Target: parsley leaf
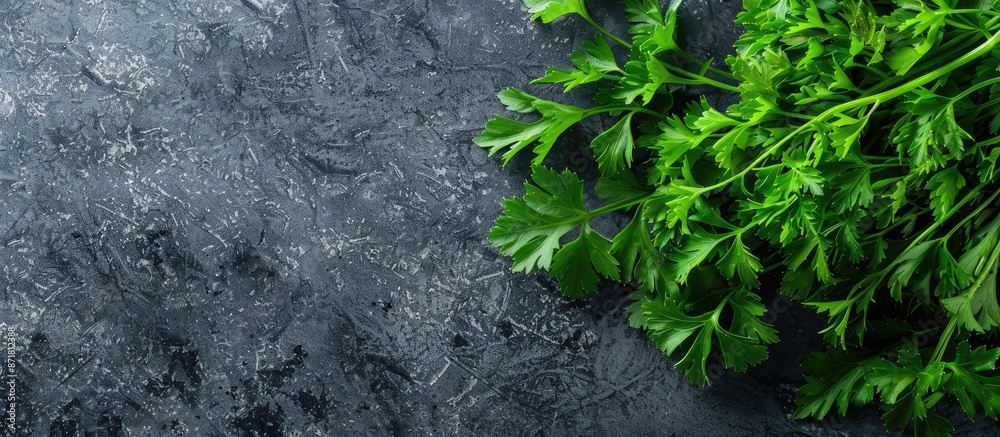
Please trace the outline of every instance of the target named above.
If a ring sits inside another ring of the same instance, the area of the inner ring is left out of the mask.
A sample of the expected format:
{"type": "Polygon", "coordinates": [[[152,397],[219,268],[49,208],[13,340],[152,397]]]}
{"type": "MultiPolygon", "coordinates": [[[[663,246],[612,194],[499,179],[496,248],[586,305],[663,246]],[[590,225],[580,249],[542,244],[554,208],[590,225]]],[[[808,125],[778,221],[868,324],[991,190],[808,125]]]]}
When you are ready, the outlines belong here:
{"type": "Polygon", "coordinates": [[[805,376],[806,384],[799,389],[800,396],[796,401],[797,407],[794,416],[797,420],[809,417],[821,420],[835,407],[838,414],[845,415],[850,406],[862,406],[871,402],[874,396],[874,388],[868,384],[868,379],[874,368],[881,363],[881,358],[868,356],[863,353],[843,351],[835,349],[824,352],[815,352],[808,357],[802,366],[805,376]]]}
{"type": "Polygon", "coordinates": [[[582,0],[525,0],[524,3],[529,8],[528,12],[533,14],[531,18],[534,20],[540,19],[544,23],[549,23],[556,19],[565,15],[575,14],[582,15],[587,15],[587,11],[582,0]]]}
{"type": "Polygon", "coordinates": [[[632,121],[634,113],[630,113],[623,117],[612,127],[594,138],[590,146],[594,150],[600,171],[604,174],[615,174],[631,167],[634,142],[632,134],[632,121]]]}
{"type": "Polygon", "coordinates": [[[553,253],[559,249],[561,237],[586,221],[586,211],[583,204],[583,184],[575,174],[567,170],[561,174],[541,166],[535,166],[533,170],[532,179],[536,184],[525,183],[526,195],[522,198],[508,199],[504,201],[504,215],[497,219],[496,225],[490,232],[489,240],[500,248],[501,252],[515,258],[514,270],[529,273],[536,268],[547,269],[551,265],[553,253]]]}
{"type": "Polygon", "coordinates": [[[563,246],[555,255],[550,268],[550,272],[559,282],[560,287],[568,297],[581,297],[596,291],[600,280],[599,275],[610,280],[618,280],[619,276],[618,261],[610,255],[611,242],[584,224],[579,237],[563,246]]]}
{"type": "Polygon", "coordinates": [[[529,145],[536,144],[533,150],[535,157],[532,162],[540,165],[561,134],[586,116],[585,110],[572,106],[539,99],[526,93],[513,89],[506,89],[499,94],[500,99],[506,104],[509,110],[524,113],[538,112],[542,115],[539,120],[529,123],[514,120],[500,116],[496,116],[486,124],[486,130],[473,141],[481,147],[489,149],[490,155],[506,150],[503,156],[506,165],[517,153],[529,145]]]}
{"type": "Polygon", "coordinates": [[[991,372],[997,369],[997,361],[1000,356],[1000,348],[989,349],[984,346],[972,350],[968,342],[959,343],[954,362],[945,363],[945,367],[949,372],[951,376],[943,382],[943,390],[956,398],[964,412],[972,419],[981,411],[988,417],[995,420],[1000,412],[1000,376],[984,376],[983,372],[991,372]]]}
{"type": "Polygon", "coordinates": [[[588,41],[584,45],[584,50],[573,51],[571,58],[574,69],[547,68],[545,76],[530,82],[537,83],[563,84],[567,93],[578,86],[605,79],[616,80],[624,73],[619,67],[611,48],[606,39],[599,34],[593,42],[588,41]]]}
{"type": "Polygon", "coordinates": [[[674,287],[673,276],[668,267],[667,260],[660,250],[653,244],[647,224],[640,213],[637,213],[625,228],[620,231],[613,239],[611,251],[619,261],[621,268],[621,280],[626,281],[635,280],[643,291],[653,294],[673,294],[668,292],[674,287]]]}
{"type": "Polygon", "coordinates": [[[535,184],[525,183],[526,193],[523,198],[508,199],[504,201],[504,215],[498,218],[489,236],[489,240],[500,248],[501,252],[514,258],[514,271],[530,272],[536,269],[548,269],[553,277],[557,279],[563,292],[569,297],[580,297],[596,291],[601,279],[619,280],[620,275],[619,262],[612,254],[612,243],[589,226],[590,220],[601,214],[600,210],[587,211],[583,203],[583,184],[577,175],[567,170],[560,174],[544,166],[535,166],[531,177],[535,184]],[[577,237],[563,246],[562,238],[579,226],[580,232],[577,237]]]}
{"type": "Polygon", "coordinates": [[[758,363],[767,358],[766,344],[778,341],[775,330],[758,319],[766,311],[756,295],[743,289],[736,289],[723,295],[717,306],[701,313],[690,314],[669,300],[642,300],[639,323],[664,352],[672,356],[676,350],[686,350],[675,366],[697,385],[708,385],[707,367],[713,344],[717,344],[727,368],[745,372],[749,365],[758,363]],[[721,319],[723,312],[727,307],[735,313],[727,327],[721,319]]]}

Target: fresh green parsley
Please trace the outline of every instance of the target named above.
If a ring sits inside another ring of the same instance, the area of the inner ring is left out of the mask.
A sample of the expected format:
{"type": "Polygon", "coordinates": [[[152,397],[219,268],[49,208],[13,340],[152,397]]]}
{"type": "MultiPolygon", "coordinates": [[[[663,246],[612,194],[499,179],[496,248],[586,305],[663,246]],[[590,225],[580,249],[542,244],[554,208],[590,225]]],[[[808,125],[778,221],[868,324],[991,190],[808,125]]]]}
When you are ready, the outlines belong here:
{"type": "Polygon", "coordinates": [[[475,143],[508,161],[523,152],[532,155],[532,177],[522,198],[508,199],[488,239],[513,260],[514,271],[547,270],[567,296],[580,297],[596,292],[604,280],[635,284],[630,322],[647,333],[695,385],[709,384],[707,362],[716,352],[728,367],[740,372],[768,358],[767,346],[779,340],[777,331],[761,319],[766,310],[759,295],[763,278],[781,283],[779,292],[826,316],[826,351],[813,353],[802,365],[806,378],[793,417],[819,419],[869,404],[880,406],[887,429],[910,429],[917,436],[948,436],[955,430],[938,405],[955,402],[970,419],[997,419],[1000,409],[998,269],[1000,249],[1000,0],[745,0],[736,23],[746,29],[722,69],[686,53],[675,40],[678,0],[663,10],[657,0],[624,0],[624,13],[631,26],[628,36],[614,35],[592,19],[583,0],[523,0],[533,18],[546,23],[570,15],[592,23],[598,34],[570,56],[571,67],[549,69],[533,83],[559,85],[567,92],[585,90],[595,97],[592,107],[579,107],[541,99],[514,88],[500,92],[500,100],[516,118],[494,117],[475,143]],[[589,143],[601,175],[594,188],[605,203],[594,210],[584,206],[584,182],[570,170],[558,172],[545,166],[545,159],[567,129],[595,115],[617,121],[589,143]],[[722,109],[689,95],[706,86],[738,94],[738,103],[722,109]],[[632,219],[614,235],[602,235],[590,222],[606,214],[629,214],[632,219]]]}

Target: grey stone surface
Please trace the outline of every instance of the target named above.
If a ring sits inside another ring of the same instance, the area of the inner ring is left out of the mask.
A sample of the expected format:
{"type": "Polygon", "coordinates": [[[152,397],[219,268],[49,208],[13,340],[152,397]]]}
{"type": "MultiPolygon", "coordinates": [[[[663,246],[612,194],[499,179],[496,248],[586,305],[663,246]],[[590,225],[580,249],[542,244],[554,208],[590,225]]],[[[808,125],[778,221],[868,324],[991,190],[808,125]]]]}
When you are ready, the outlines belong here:
{"type": "MultiPolygon", "coordinates": [[[[484,239],[503,198],[520,194],[524,163],[504,169],[471,143],[488,117],[502,109],[492,96],[506,86],[522,86],[593,33],[572,19],[541,27],[513,0],[324,0],[20,0],[0,2],[0,321],[15,327],[18,435],[80,436],[517,435],[813,436],[876,435],[882,429],[875,411],[863,412],[849,422],[812,423],[790,421],[798,360],[814,339],[794,311],[777,316],[788,344],[772,363],[747,375],[721,374],[710,388],[691,387],[645,337],[627,326],[623,291],[610,288],[597,297],[573,303],[562,298],[543,276],[518,276],[484,239]]],[[[683,12],[693,53],[723,50],[737,33],[731,24],[737,2],[690,1],[683,12]]],[[[604,17],[619,7],[609,1],[593,7],[604,17]]],[[[610,18],[612,29],[625,30],[620,18],[610,18]]]]}

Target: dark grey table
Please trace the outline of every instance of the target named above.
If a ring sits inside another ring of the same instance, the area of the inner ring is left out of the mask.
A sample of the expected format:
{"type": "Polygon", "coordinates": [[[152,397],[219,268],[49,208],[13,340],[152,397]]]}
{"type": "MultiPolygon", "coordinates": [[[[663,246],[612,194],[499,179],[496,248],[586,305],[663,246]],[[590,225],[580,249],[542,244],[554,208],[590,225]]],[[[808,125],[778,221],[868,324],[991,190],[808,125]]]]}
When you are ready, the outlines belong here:
{"type": "MultiPolygon", "coordinates": [[[[0,321],[14,328],[16,420],[20,435],[82,436],[383,435],[867,436],[882,433],[876,410],[824,423],[790,421],[801,355],[817,344],[808,321],[790,310],[776,320],[786,342],[770,363],[743,376],[722,372],[710,388],[693,388],[643,335],[627,326],[623,291],[610,287],[598,296],[574,302],[563,299],[546,277],[510,274],[510,262],[484,241],[502,199],[520,194],[527,169],[522,161],[504,169],[471,143],[489,117],[502,109],[493,94],[506,86],[523,86],[550,64],[566,65],[568,52],[593,34],[578,19],[545,26],[531,22],[519,0],[362,1],[358,0],[13,0],[0,4],[0,321]]],[[[737,33],[732,23],[738,2],[688,1],[682,12],[689,47],[697,56],[723,55],[737,33]]],[[[594,2],[594,12],[624,32],[617,2],[594,2]]],[[[538,87],[535,92],[558,97],[557,89],[538,87]]],[[[962,424],[968,434],[982,425],[962,424]]]]}

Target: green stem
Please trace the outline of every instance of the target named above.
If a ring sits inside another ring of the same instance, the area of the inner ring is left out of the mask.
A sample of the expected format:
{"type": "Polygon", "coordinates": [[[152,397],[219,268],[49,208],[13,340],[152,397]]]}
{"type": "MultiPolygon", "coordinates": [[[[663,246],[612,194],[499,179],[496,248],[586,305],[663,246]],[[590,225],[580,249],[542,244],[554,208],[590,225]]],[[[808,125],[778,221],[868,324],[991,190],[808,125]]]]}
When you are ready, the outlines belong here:
{"type": "Polygon", "coordinates": [[[961,14],[980,15],[987,15],[995,17],[1000,17],[1000,13],[988,10],[978,9],[944,9],[935,11],[934,12],[935,15],[957,15],[961,14]]]}
{"type": "MultiPolygon", "coordinates": [[[[895,87],[900,83],[907,81],[907,77],[919,76],[921,71],[933,65],[933,63],[919,63],[905,76],[886,76],[884,72],[876,68],[868,66],[864,64],[853,64],[854,67],[860,67],[878,75],[883,79],[869,88],[868,92],[873,93],[880,92],[884,89],[895,87]]],[[[967,38],[955,38],[935,48],[934,51],[925,55],[927,58],[942,57],[946,57],[956,53],[968,53],[974,46],[974,40],[967,38]]]]}
{"type": "MultiPolygon", "coordinates": [[[[924,59],[947,58],[959,53],[968,53],[977,48],[976,42],[983,38],[990,39],[991,33],[985,29],[978,29],[964,33],[961,37],[957,37],[935,48],[924,55],[924,59]]],[[[924,74],[923,72],[935,64],[927,61],[927,63],[919,63],[911,69],[907,76],[924,74]]],[[[988,25],[991,27],[996,23],[988,25]]]]}
{"type": "Polygon", "coordinates": [[[991,145],[995,144],[1000,143],[1000,136],[998,136],[986,140],[977,142],[976,145],[980,147],[991,145]]]}
{"type": "Polygon", "coordinates": [[[949,103],[952,104],[974,92],[978,90],[996,83],[1000,83],[1000,77],[991,79],[977,83],[975,85],[951,98],[949,103]]]}
{"type": "Polygon", "coordinates": [[[697,191],[699,195],[728,185],[747,174],[796,136],[806,131],[815,125],[832,117],[866,105],[878,103],[891,100],[941,77],[990,52],[1000,41],[1000,30],[978,47],[954,60],[942,67],[922,75],[898,87],[837,105],[819,114],[812,120],[800,126],[767,149],[743,170],[720,182],[697,191]]]}
{"type": "Polygon", "coordinates": [[[950,19],[946,19],[945,22],[951,27],[968,31],[972,31],[978,33],[984,31],[981,28],[954,20],[950,19]]]}
{"type": "Polygon", "coordinates": [[[800,114],[794,113],[779,109],[776,109],[772,112],[791,118],[795,118],[799,119],[808,120],[812,118],[811,116],[800,114]]]}
{"type": "Polygon", "coordinates": [[[669,70],[677,74],[687,76],[691,82],[689,84],[702,84],[711,86],[736,93],[740,93],[740,88],[705,77],[668,63],[663,62],[663,66],[669,70]]]}
{"type": "Polygon", "coordinates": [[[996,273],[998,259],[1000,259],[1000,241],[999,239],[996,245],[986,264],[987,268],[985,269],[977,275],[977,279],[965,293],[969,293],[974,294],[980,289],[985,281],[996,273]]]}
{"type": "Polygon", "coordinates": [[[594,115],[619,111],[631,111],[653,116],[665,121],[669,119],[665,115],[640,106],[622,105],[606,105],[585,110],[582,115],[585,117],[589,117],[594,115]]]}
{"type": "Polygon", "coordinates": [[[949,320],[948,324],[945,328],[931,357],[930,363],[940,362],[947,347],[951,340],[957,326],[957,319],[953,317],[949,320]]]}
{"type": "MultiPolygon", "coordinates": [[[[987,262],[987,266],[991,266],[981,272],[977,277],[977,279],[963,295],[969,294],[973,295],[980,290],[983,284],[987,279],[992,278],[995,280],[996,266],[998,259],[1000,259],[1000,241],[998,241],[987,262]]],[[[936,347],[930,362],[940,362],[946,349],[954,333],[957,329],[957,318],[953,316],[946,327],[936,347]]],[[[968,297],[971,301],[972,296],[968,297]]]]}
{"type": "MultiPolygon", "coordinates": [[[[903,164],[897,161],[898,162],[893,162],[878,164],[869,164],[868,167],[872,169],[885,168],[895,169],[899,169],[903,164]]],[[[892,157],[892,159],[897,159],[896,157],[892,157]]]]}
{"type": "Polygon", "coordinates": [[[963,225],[973,218],[978,217],[981,212],[988,206],[994,206],[993,200],[999,195],[1000,195],[1000,191],[997,191],[985,201],[975,210],[970,214],[968,214],[947,233],[944,237],[945,241],[955,232],[960,229],[963,225]]]}
{"type": "Polygon", "coordinates": [[[632,45],[615,35],[600,25],[594,20],[590,16],[588,12],[583,12],[581,15],[584,19],[596,29],[600,32],[608,37],[626,48],[631,49],[632,45]]]}
{"type": "Polygon", "coordinates": [[[758,274],[762,276],[780,268],[787,267],[784,263],[779,261],[768,265],[763,268],[758,274]]]}
{"type": "MultiPolygon", "coordinates": [[[[709,63],[707,70],[719,76],[729,79],[735,79],[732,73],[712,67],[709,63]]],[[[686,59],[696,64],[700,64],[704,65],[702,61],[698,59],[684,51],[679,49],[675,51],[686,59]]]]}
{"type": "Polygon", "coordinates": [[[587,212],[570,220],[571,222],[578,223],[582,221],[589,221],[589,220],[602,215],[622,210],[626,210],[641,203],[649,198],[651,194],[644,194],[640,195],[637,195],[630,198],[608,204],[604,206],[587,212]]]}
{"type": "Polygon", "coordinates": [[[918,217],[926,213],[926,209],[920,208],[916,211],[910,213],[898,218],[894,219],[893,223],[880,231],[874,234],[872,234],[876,237],[880,237],[897,228],[907,223],[913,219],[918,217]]]}
{"type": "Polygon", "coordinates": [[[996,83],[1000,83],[1000,77],[994,77],[993,79],[985,80],[974,85],[970,87],[966,90],[959,93],[952,97],[950,103],[954,103],[960,100],[966,96],[996,83]]]}
{"type": "Polygon", "coordinates": [[[643,194],[634,196],[628,199],[612,203],[596,209],[582,212],[578,215],[553,223],[544,223],[545,227],[555,226],[572,225],[574,226],[587,223],[594,218],[609,213],[628,209],[643,202],[650,197],[650,194],[643,194]]]}

